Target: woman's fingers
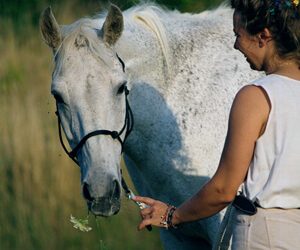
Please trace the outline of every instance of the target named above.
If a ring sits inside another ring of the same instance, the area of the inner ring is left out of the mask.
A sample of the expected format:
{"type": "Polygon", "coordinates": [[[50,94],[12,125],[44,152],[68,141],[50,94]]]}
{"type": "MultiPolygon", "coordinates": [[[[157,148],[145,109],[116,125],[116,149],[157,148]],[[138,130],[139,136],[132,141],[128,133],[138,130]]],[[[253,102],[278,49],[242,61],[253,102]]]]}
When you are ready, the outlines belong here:
{"type": "Polygon", "coordinates": [[[138,229],[141,230],[145,228],[145,227],[149,225],[153,225],[159,227],[165,227],[164,221],[163,221],[168,210],[168,204],[165,203],[157,200],[152,199],[148,197],[135,196],[133,199],[134,201],[143,203],[147,205],[148,206],[140,211],[140,212],[142,219],[141,223],[138,225],[138,229]]]}
{"type": "Polygon", "coordinates": [[[148,219],[143,219],[142,221],[138,226],[138,230],[141,230],[145,228],[146,226],[151,225],[152,225],[152,219],[150,218],[148,219]]]}
{"type": "Polygon", "coordinates": [[[132,199],[135,201],[142,202],[149,206],[152,206],[154,204],[155,200],[148,197],[136,196],[132,199]]]}
{"type": "Polygon", "coordinates": [[[168,205],[163,202],[146,197],[144,197],[136,196],[133,200],[144,203],[148,206],[147,207],[141,210],[140,213],[142,220],[140,224],[138,225],[138,229],[140,230],[144,229],[147,225],[152,225],[160,227],[166,226],[162,223],[166,213],[168,209],[168,205]]]}
{"type": "Polygon", "coordinates": [[[143,217],[147,216],[148,214],[150,217],[153,212],[153,208],[152,207],[148,207],[146,208],[141,210],[140,212],[143,217]]]}

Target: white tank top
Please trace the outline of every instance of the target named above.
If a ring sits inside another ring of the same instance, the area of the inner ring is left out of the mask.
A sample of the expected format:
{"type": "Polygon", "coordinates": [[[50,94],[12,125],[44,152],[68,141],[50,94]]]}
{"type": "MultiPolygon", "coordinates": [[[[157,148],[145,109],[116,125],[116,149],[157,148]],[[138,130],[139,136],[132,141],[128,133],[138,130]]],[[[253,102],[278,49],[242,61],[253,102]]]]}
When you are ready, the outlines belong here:
{"type": "Polygon", "coordinates": [[[290,78],[274,74],[272,74],[255,81],[251,84],[262,87],[266,91],[271,103],[271,108],[266,128],[264,134],[257,140],[252,161],[250,165],[246,179],[242,188],[245,195],[252,200],[255,201],[264,208],[300,208],[300,81],[294,80],[290,78]]]}

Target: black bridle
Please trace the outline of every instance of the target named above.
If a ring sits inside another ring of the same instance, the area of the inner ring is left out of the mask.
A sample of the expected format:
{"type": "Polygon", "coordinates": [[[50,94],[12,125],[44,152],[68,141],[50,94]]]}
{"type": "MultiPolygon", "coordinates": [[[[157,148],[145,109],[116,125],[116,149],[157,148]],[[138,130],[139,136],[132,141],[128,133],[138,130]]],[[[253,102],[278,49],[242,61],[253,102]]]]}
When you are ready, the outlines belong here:
{"type": "Polygon", "coordinates": [[[77,155],[79,151],[83,146],[89,138],[99,135],[110,135],[113,139],[117,139],[120,142],[121,146],[121,153],[123,152],[124,144],[128,136],[131,132],[133,128],[133,123],[134,123],[132,111],[129,104],[127,96],[128,96],[129,92],[129,91],[126,86],[124,87],[125,97],[126,108],[124,124],[120,131],[115,131],[100,129],[102,130],[96,130],[91,132],[84,136],[74,148],[70,151],[67,150],[67,148],[64,143],[62,136],[61,124],[61,120],[58,112],[58,108],[57,106],[57,111],[55,112],[58,118],[59,138],[62,146],[67,155],[78,165],[79,165],[77,158],[77,155]],[[124,132],[125,132],[124,140],[122,141],[121,137],[124,132]]]}
{"type": "MultiPolygon", "coordinates": [[[[107,135],[111,136],[113,140],[117,139],[121,145],[121,155],[124,148],[124,144],[127,138],[131,132],[133,128],[134,122],[133,114],[128,101],[129,89],[128,91],[127,86],[124,86],[125,100],[125,109],[126,107],[125,115],[124,124],[120,131],[115,131],[102,129],[93,131],[84,136],[74,148],[69,152],[67,148],[64,143],[62,135],[61,122],[60,116],[58,110],[58,106],[56,102],[57,109],[55,113],[58,119],[58,124],[59,136],[60,142],[66,154],[79,166],[79,161],[78,163],[77,157],[78,153],[83,146],[89,138],[100,135],[107,135]],[[122,141],[121,136],[125,132],[124,138],[122,141]]],[[[131,193],[125,181],[122,176],[121,184],[126,194],[131,193]]],[[[125,65],[121,58],[117,54],[117,57],[121,64],[125,73],[125,65]]]]}

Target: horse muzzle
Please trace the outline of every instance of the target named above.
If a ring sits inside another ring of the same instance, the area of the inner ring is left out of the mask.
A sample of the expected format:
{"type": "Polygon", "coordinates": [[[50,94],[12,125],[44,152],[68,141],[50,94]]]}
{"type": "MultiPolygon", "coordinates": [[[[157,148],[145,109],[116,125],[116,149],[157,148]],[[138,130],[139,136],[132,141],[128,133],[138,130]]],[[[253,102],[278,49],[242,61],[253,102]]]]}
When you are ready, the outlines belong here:
{"type": "Polygon", "coordinates": [[[87,205],[90,212],[96,216],[108,217],[116,214],[119,212],[121,204],[121,198],[120,200],[121,193],[121,189],[120,185],[117,181],[113,181],[111,188],[107,191],[106,191],[104,195],[98,196],[92,195],[92,192],[90,192],[91,187],[86,183],[83,184],[83,195],[87,202],[87,205]]]}

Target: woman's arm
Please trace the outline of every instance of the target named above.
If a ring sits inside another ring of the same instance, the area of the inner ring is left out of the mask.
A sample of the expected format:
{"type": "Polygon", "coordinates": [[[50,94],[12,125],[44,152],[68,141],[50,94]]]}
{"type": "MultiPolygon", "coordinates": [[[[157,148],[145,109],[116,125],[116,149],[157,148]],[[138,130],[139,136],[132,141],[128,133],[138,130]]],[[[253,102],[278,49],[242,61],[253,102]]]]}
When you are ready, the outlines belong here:
{"type": "MultiPolygon", "coordinates": [[[[227,206],[234,198],[240,185],[242,184],[246,176],[253,154],[256,140],[260,137],[264,130],[270,110],[270,106],[268,98],[264,90],[259,87],[251,85],[242,88],[235,97],[230,113],[228,131],[224,147],[218,168],[215,174],[210,181],[206,184],[190,199],[177,208],[174,213],[172,221],[174,225],[185,222],[192,221],[211,216],[215,214],[227,206]]],[[[144,202],[151,207],[149,207],[141,211],[143,219],[139,226],[139,230],[150,224],[160,226],[161,218],[166,211],[167,205],[159,201],[143,197],[137,197],[136,200],[144,202]]]]}

